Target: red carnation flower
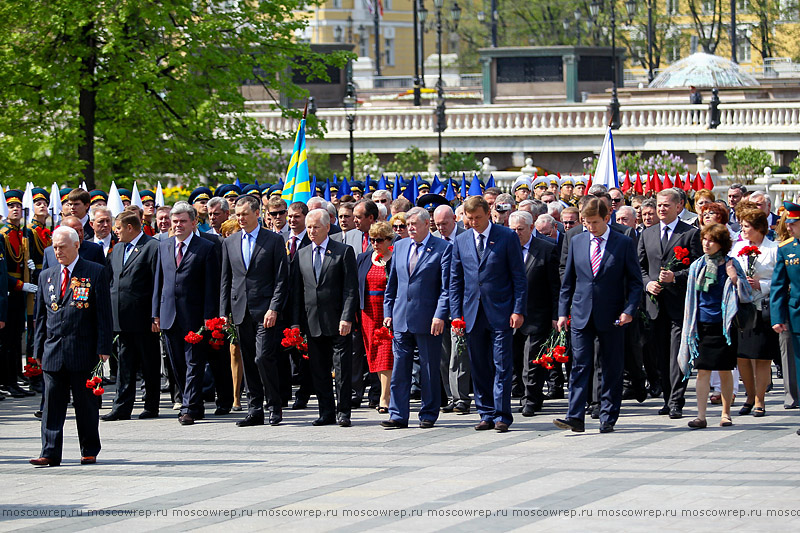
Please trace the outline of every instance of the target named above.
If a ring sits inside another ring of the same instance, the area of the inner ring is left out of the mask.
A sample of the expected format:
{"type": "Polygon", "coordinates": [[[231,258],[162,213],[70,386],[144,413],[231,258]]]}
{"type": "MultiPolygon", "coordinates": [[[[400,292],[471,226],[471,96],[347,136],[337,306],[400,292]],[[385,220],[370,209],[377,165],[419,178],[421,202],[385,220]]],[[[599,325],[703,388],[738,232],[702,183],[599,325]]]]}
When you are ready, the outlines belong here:
{"type": "Polygon", "coordinates": [[[104,392],[104,388],[100,387],[93,389],[93,394],[97,396],[101,396],[105,391],[104,392]]]}
{"type": "Polygon", "coordinates": [[[292,328],[291,333],[296,336],[299,336],[301,333],[300,329],[298,328],[292,328]]]}
{"type": "Polygon", "coordinates": [[[691,264],[691,262],[690,258],[686,257],[682,259],[682,263],[687,266],[691,264]]]}
{"type": "Polygon", "coordinates": [[[93,379],[88,379],[86,382],[86,387],[90,389],[94,388],[95,383],[94,383],[93,379]]]}
{"type": "Polygon", "coordinates": [[[212,338],[217,339],[222,339],[224,338],[224,334],[219,330],[213,330],[211,334],[212,338]]]}
{"type": "Polygon", "coordinates": [[[102,382],[102,378],[99,376],[94,376],[92,379],[93,383],[95,384],[99,384],[102,382]]]}
{"type": "Polygon", "coordinates": [[[190,331],[184,338],[185,342],[189,343],[190,344],[197,344],[202,341],[202,335],[200,335],[195,332],[190,331]]]}

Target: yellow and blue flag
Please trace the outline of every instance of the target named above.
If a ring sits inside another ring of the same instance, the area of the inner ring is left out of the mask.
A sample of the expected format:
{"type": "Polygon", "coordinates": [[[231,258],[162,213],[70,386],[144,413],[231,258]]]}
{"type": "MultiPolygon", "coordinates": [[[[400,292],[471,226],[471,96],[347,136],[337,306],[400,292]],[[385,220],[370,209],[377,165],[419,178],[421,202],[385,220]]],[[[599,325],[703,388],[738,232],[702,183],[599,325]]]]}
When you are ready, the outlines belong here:
{"type": "Polygon", "coordinates": [[[311,181],[310,183],[305,137],[305,130],[306,120],[304,116],[299,125],[296,136],[294,146],[281,196],[288,204],[299,201],[306,204],[311,197],[311,181]]]}

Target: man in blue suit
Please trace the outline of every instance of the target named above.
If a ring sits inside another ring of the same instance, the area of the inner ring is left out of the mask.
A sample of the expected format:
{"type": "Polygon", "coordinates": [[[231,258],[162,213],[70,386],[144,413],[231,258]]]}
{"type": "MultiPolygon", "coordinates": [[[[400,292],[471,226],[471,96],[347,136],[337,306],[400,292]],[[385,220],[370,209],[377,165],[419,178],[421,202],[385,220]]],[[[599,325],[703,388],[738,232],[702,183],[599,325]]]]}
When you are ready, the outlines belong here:
{"type": "Polygon", "coordinates": [[[194,235],[197,219],[196,210],[186,202],[176,202],[171,211],[171,220],[174,236],[159,243],[159,255],[152,306],[152,316],[157,329],[163,330],[166,336],[168,351],[178,388],[182,393],[182,406],[179,421],[182,425],[191,425],[196,420],[204,418],[204,407],[202,391],[205,368],[205,357],[206,343],[190,344],[183,339],[190,331],[198,331],[207,319],[214,318],[219,307],[219,290],[220,284],[219,263],[212,243],[194,235]]]}
{"type": "Polygon", "coordinates": [[[112,334],[109,284],[104,267],[79,257],[79,238],[76,231],[68,227],[58,227],[52,235],[57,264],[41,273],[36,298],[36,323],[34,354],[44,373],[45,397],[41,428],[42,438],[42,450],[39,458],[29,460],[34,466],[58,466],[62,457],[63,429],[71,391],[81,452],[81,464],[93,464],[101,448],[98,426],[100,402],[85,385],[99,359],[107,360],[111,352],[112,334]]]}
{"type": "Polygon", "coordinates": [[[476,407],[481,417],[480,423],[475,426],[476,430],[495,429],[499,432],[506,432],[513,419],[511,412],[511,386],[513,366],[512,343],[513,330],[522,326],[526,312],[527,288],[521,245],[515,233],[509,229],[490,222],[488,204],[482,196],[471,196],[464,204],[464,211],[471,230],[457,236],[452,253],[450,288],[452,318],[463,317],[466,323],[467,344],[471,365],[476,407]]]}
{"type": "Polygon", "coordinates": [[[570,242],[559,301],[559,317],[557,326],[559,331],[567,327],[570,314],[573,358],[570,385],[569,407],[566,419],[555,419],[554,424],[560,428],[583,433],[585,411],[593,369],[595,339],[599,340],[599,358],[602,370],[600,397],[600,433],[612,432],[619,414],[622,397],[624,359],[624,326],[631,322],[641,299],[643,283],[633,240],[611,229],[608,224],[610,219],[607,205],[596,197],[586,202],[581,212],[583,223],[588,231],[574,236],[570,242]]]}
{"type": "MultiPolygon", "coordinates": [[[[102,246],[84,239],[84,229],[79,220],[75,217],[69,216],[62,219],[60,226],[67,226],[75,229],[79,236],[80,245],[79,248],[79,254],[82,259],[100,264],[106,266],[106,258],[103,252],[102,246]]],[[[52,245],[43,250],[43,270],[59,265],[58,264],[52,245]]]]}
{"type": "Polygon", "coordinates": [[[441,404],[440,367],[442,348],[442,334],[449,315],[448,290],[452,246],[442,239],[433,236],[429,233],[430,217],[428,211],[421,207],[414,207],[405,215],[410,238],[397,240],[384,299],[384,325],[393,329],[394,363],[391,382],[391,394],[389,410],[390,419],[380,423],[384,428],[403,428],[408,426],[410,394],[414,348],[419,349],[421,393],[422,404],[419,412],[420,428],[432,428],[438,417],[441,404]]]}

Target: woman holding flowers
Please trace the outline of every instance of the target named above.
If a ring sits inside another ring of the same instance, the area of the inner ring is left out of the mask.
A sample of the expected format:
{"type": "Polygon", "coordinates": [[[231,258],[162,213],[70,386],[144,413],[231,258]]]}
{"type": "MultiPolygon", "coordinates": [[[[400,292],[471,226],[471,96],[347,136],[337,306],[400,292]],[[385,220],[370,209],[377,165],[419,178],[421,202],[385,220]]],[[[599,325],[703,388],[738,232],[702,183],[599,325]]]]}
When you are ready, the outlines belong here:
{"type": "Polygon", "coordinates": [[[739,413],[741,415],[752,414],[757,417],[765,416],[764,400],[767,388],[771,380],[771,360],[780,353],[779,336],[772,330],[769,314],[769,298],[772,275],[777,256],[778,244],[765,237],[769,229],[768,216],[759,209],[749,209],[741,212],[738,218],[741,225],[740,240],[733,248],[732,254],[738,261],[746,274],[748,283],[752,289],[757,313],[756,327],[739,333],[738,360],[739,373],[745,386],[747,398],[739,413]]]}
{"type": "Polygon", "coordinates": [[[381,394],[377,410],[382,414],[388,413],[390,394],[390,385],[393,362],[391,343],[391,334],[383,325],[383,301],[393,249],[392,243],[394,235],[391,224],[381,220],[370,227],[369,239],[373,249],[360,254],[357,259],[361,310],[362,332],[369,370],[378,375],[381,387],[381,394]]]}
{"type": "Polygon", "coordinates": [[[737,344],[737,333],[733,322],[739,308],[739,302],[751,302],[752,292],[744,271],[738,262],[728,256],[732,243],[728,229],[723,224],[708,224],[701,231],[701,239],[704,255],[693,262],[689,270],[680,347],[678,359],[687,380],[693,368],[698,370],[696,384],[698,417],[687,424],[694,429],[707,427],[706,410],[711,372],[717,370],[720,375],[723,405],[720,426],[732,426],[730,414],[733,386],[732,371],[736,364],[737,344]]]}

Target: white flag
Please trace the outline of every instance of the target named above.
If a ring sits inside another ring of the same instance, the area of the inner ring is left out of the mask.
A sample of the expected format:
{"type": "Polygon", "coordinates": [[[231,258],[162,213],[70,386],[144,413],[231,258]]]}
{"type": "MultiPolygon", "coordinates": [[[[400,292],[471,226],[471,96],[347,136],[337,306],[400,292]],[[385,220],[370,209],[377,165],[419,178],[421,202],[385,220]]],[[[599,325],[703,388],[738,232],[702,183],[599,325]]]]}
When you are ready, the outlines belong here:
{"type": "Polygon", "coordinates": [[[131,196],[131,204],[137,206],[143,210],[143,203],[141,199],[137,184],[135,181],[134,183],[131,196]]]}
{"type": "Polygon", "coordinates": [[[610,128],[608,128],[600,153],[594,178],[592,184],[600,184],[606,186],[607,188],[618,187],[618,178],[616,157],[615,152],[612,133],[610,128]]]}
{"type": "Polygon", "coordinates": [[[116,184],[112,181],[107,204],[108,209],[111,211],[113,217],[115,217],[119,214],[124,211],[124,205],[121,198],[116,184]]]}
{"type": "Polygon", "coordinates": [[[5,188],[0,185],[0,216],[4,222],[8,217],[8,209],[5,197],[5,188]]]}
{"type": "Polygon", "coordinates": [[[23,209],[27,211],[26,223],[30,223],[32,219],[34,214],[33,203],[33,197],[32,193],[33,185],[31,182],[28,182],[25,189],[22,202],[23,209]]]}
{"type": "Polygon", "coordinates": [[[159,181],[157,185],[157,187],[155,195],[155,203],[156,207],[160,207],[166,205],[165,202],[162,187],[160,181],[159,181]]]}
{"type": "Polygon", "coordinates": [[[51,215],[53,223],[53,227],[59,223],[62,209],[62,204],[60,194],[60,190],[57,184],[54,181],[51,188],[50,200],[48,208],[48,211],[51,215]]]}

